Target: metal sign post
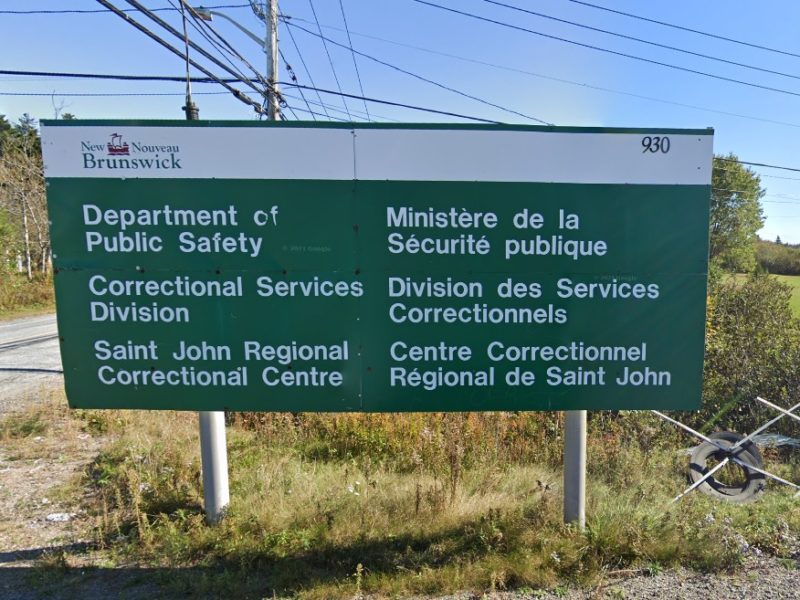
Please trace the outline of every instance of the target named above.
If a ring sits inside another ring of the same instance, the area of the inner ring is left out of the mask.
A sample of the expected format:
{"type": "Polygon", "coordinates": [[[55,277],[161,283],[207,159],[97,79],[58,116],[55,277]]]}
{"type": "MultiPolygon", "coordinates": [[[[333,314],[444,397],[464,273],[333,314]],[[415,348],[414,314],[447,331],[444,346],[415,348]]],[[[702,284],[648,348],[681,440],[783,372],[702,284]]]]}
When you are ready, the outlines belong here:
{"type": "Polygon", "coordinates": [[[585,485],[586,463],[586,435],[587,411],[582,410],[578,411],[565,411],[564,465],[564,502],[563,507],[565,523],[576,523],[580,529],[585,529],[585,502],[586,492],[585,485]]]}
{"type": "Polygon", "coordinates": [[[223,517],[230,500],[228,476],[228,469],[224,412],[216,411],[201,411],[199,415],[204,502],[207,521],[212,524],[217,522],[223,517]]]}

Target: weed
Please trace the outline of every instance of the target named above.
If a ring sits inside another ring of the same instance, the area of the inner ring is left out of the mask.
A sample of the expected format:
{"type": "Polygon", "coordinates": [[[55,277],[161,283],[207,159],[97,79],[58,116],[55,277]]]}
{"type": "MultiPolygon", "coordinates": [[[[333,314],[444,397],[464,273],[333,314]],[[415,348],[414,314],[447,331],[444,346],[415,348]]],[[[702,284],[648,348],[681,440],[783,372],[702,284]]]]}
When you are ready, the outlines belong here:
{"type": "Polygon", "coordinates": [[[44,434],[48,429],[48,423],[43,420],[43,415],[38,412],[25,412],[17,414],[12,414],[5,418],[0,424],[0,439],[4,440],[26,438],[32,436],[44,434]]]}
{"type": "Polygon", "coordinates": [[[672,506],[668,502],[684,484],[686,460],[675,452],[673,435],[648,416],[632,413],[602,414],[590,419],[588,524],[585,532],[562,524],[558,433],[556,416],[507,413],[459,415],[266,415],[255,420],[232,415],[228,430],[231,503],[227,517],[215,528],[204,524],[195,413],[109,411],[96,416],[90,411],[75,414],[74,434],[96,427],[115,434],[87,470],[85,482],[94,490],[89,511],[96,517],[98,544],[119,560],[179,568],[181,573],[165,583],[175,595],[255,598],[287,595],[304,600],[360,597],[445,594],[460,590],[553,589],[562,596],[571,585],[597,584],[608,571],[638,569],[653,574],[678,564],[704,571],[729,570],[740,564],[745,545],[789,559],[800,523],[800,513],[788,492],[771,492],[755,505],[720,505],[697,493],[672,506]],[[648,446],[637,442],[640,431],[648,446]],[[520,432],[537,433],[528,439],[520,432]]]}
{"type": "Polygon", "coordinates": [[[4,283],[0,287],[0,318],[5,318],[52,310],[54,305],[54,295],[52,277],[48,276],[36,276],[30,282],[23,274],[3,272],[0,275],[4,283]]]}

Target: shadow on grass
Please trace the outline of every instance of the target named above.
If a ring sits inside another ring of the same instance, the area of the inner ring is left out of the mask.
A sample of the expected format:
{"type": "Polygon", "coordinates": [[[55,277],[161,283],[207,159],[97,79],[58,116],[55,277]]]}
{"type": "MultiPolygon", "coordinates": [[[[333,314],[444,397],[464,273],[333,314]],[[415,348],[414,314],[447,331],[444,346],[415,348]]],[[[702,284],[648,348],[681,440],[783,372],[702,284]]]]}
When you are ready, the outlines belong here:
{"type": "Polygon", "coordinates": [[[341,586],[352,591],[359,571],[363,567],[363,576],[387,577],[409,575],[478,560],[490,553],[502,553],[505,542],[499,545],[489,520],[479,520],[469,525],[454,528],[431,535],[406,535],[383,539],[358,540],[346,545],[334,546],[324,541],[304,551],[284,556],[277,555],[274,539],[265,536],[263,549],[253,548],[221,558],[195,557],[202,566],[167,568],[152,568],[127,566],[111,568],[73,566],[80,563],[79,556],[92,548],[81,543],[0,553],[0,584],[0,596],[3,600],[124,598],[153,600],[157,598],[235,598],[250,599],[295,597],[297,593],[320,587],[330,589],[341,586]],[[13,566],[14,561],[39,560],[33,567],[20,568],[13,566]]]}

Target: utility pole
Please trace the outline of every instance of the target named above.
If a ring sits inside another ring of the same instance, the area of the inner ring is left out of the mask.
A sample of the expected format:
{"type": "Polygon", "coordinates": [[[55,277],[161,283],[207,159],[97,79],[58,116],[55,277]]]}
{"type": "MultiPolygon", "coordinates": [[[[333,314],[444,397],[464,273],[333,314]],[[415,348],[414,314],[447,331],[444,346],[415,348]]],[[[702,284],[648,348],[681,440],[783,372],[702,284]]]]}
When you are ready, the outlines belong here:
{"type": "Polygon", "coordinates": [[[279,57],[278,46],[278,7],[277,0],[268,0],[268,6],[263,15],[266,27],[266,34],[264,42],[264,46],[267,62],[267,78],[269,86],[267,91],[268,109],[268,120],[280,120],[280,115],[279,94],[277,85],[278,73],[278,61],[279,57]]]}

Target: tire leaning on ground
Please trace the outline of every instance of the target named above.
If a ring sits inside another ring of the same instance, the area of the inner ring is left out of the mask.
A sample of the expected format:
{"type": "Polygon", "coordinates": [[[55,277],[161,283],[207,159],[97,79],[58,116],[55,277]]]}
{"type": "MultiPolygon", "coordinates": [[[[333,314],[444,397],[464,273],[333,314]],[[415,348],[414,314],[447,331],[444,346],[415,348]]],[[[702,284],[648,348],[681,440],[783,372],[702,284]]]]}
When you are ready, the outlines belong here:
{"type": "MultiPolygon", "coordinates": [[[[691,456],[690,463],[689,476],[692,483],[697,482],[710,470],[708,466],[709,459],[716,464],[727,457],[734,456],[743,462],[759,469],[763,469],[763,458],[755,444],[750,441],[744,443],[740,448],[730,451],[733,446],[745,436],[733,432],[717,432],[708,437],[722,448],[708,442],[704,442],[695,448],[691,456]]],[[[702,492],[717,499],[733,503],[746,503],[756,501],[763,492],[766,480],[764,475],[744,466],[732,463],[743,471],[746,479],[741,485],[729,485],[716,480],[713,475],[702,483],[698,488],[702,492]]]]}

